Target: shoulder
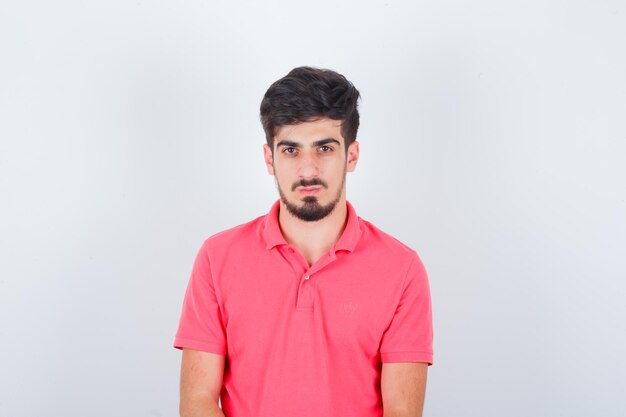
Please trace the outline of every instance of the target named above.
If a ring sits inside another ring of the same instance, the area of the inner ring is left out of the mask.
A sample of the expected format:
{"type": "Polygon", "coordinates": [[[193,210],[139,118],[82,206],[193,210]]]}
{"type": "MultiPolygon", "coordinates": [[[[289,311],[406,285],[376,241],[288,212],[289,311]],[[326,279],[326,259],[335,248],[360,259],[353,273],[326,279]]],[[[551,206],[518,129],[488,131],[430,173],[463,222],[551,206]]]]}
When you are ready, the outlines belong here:
{"type": "Polygon", "coordinates": [[[362,233],[363,249],[377,254],[385,259],[389,259],[395,262],[399,262],[407,266],[412,263],[421,262],[415,249],[386,232],[382,230],[369,221],[363,219],[359,217],[359,223],[362,233]]]}
{"type": "Polygon", "coordinates": [[[368,246],[373,246],[379,249],[385,249],[391,251],[400,255],[411,256],[416,253],[416,251],[403,242],[386,232],[382,230],[369,221],[363,219],[359,217],[359,224],[362,231],[364,240],[368,246]]]}
{"type": "Polygon", "coordinates": [[[266,215],[262,215],[252,220],[221,231],[214,234],[205,239],[202,246],[203,250],[210,253],[215,256],[223,254],[227,251],[238,248],[242,248],[254,246],[260,244],[261,235],[261,231],[266,215]]]}

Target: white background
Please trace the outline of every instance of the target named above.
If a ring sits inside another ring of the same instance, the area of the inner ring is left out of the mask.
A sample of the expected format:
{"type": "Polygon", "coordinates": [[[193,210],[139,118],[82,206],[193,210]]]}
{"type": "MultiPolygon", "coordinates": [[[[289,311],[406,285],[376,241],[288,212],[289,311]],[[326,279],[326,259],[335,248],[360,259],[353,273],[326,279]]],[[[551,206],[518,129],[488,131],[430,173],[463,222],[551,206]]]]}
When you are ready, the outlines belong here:
{"type": "Polygon", "coordinates": [[[195,251],[208,235],[265,214],[278,195],[262,161],[263,132],[257,117],[260,100],[268,86],[298,64],[328,67],[345,74],[361,92],[361,163],[348,178],[348,197],[360,215],[417,250],[429,271],[434,306],[435,364],[429,370],[425,417],[624,416],[626,409],[623,380],[626,369],[626,9],[624,1],[351,1],[342,2],[142,1],[2,1],[0,15],[0,416],[162,417],[177,415],[180,352],[171,347],[195,251]]]}

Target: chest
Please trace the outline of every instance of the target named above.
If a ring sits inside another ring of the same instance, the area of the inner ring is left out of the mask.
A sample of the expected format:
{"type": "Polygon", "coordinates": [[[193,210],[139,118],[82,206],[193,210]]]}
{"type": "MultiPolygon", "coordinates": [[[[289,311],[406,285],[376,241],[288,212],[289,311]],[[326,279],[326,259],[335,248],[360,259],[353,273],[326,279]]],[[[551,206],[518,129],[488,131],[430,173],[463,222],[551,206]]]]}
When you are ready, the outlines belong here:
{"type": "Polygon", "coordinates": [[[328,349],[362,355],[372,356],[376,354],[382,336],[397,307],[401,282],[400,272],[376,262],[365,262],[356,258],[338,258],[316,267],[293,262],[281,257],[250,259],[246,262],[229,262],[220,272],[220,290],[230,354],[246,353],[253,349],[257,354],[275,352],[283,349],[318,346],[320,351],[328,349]]]}

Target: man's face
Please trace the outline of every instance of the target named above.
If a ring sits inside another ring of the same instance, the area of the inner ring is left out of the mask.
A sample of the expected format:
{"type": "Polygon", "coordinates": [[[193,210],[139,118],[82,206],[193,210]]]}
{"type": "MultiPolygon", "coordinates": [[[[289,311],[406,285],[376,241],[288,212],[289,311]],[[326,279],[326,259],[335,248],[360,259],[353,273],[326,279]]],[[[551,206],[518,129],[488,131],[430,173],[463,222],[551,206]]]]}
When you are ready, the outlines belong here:
{"type": "Polygon", "coordinates": [[[345,200],[345,174],[354,170],[358,157],[358,142],[353,142],[346,152],[344,139],[341,134],[341,121],[323,118],[313,121],[279,127],[274,138],[273,153],[268,145],[264,145],[265,162],[269,173],[275,176],[281,200],[285,205],[290,213],[302,220],[309,221],[317,221],[329,215],[340,201],[345,200]]]}

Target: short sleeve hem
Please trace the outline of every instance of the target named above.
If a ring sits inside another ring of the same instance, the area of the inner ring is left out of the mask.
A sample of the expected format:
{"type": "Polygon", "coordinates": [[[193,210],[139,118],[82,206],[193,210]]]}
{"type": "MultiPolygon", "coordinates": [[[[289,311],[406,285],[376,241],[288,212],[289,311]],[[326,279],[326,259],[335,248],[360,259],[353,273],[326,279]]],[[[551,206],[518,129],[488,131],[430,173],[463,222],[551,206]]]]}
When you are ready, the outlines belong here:
{"type": "Polygon", "coordinates": [[[433,363],[433,356],[432,352],[414,351],[407,351],[405,352],[387,352],[385,353],[381,352],[381,360],[383,363],[398,362],[426,362],[430,367],[433,363]]]}
{"type": "Polygon", "coordinates": [[[187,348],[206,352],[211,353],[226,355],[226,349],[222,344],[204,342],[178,337],[176,337],[174,343],[174,348],[179,349],[187,348]]]}

